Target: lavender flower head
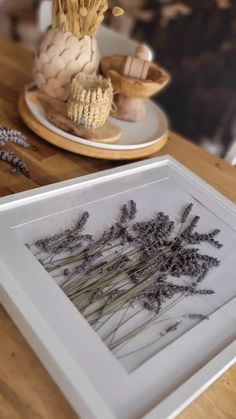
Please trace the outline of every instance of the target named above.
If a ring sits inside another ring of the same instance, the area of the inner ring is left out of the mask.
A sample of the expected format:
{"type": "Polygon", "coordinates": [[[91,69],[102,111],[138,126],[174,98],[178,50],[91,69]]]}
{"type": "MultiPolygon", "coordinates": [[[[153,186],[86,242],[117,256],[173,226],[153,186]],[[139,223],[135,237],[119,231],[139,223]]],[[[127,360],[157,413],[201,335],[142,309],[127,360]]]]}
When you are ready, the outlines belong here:
{"type": "MultiPolygon", "coordinates": [[[[5,150],[0,150],[0,160],[4,161],[11,164],[13,168],[11,172],[12,174],[17,175],[21,173],[27,177],[31,177],[31,174],[25,162],[21,159],[13,152],[5,150]]],[[[29,145],[27,138],[21,133],[12,129],[0,125],[0,147],[4,146],[9,142],[17,144],[24,148],[28,147],[29,145]]]]}
{"type": "Polygon", "coordinates": [[[11,174],[17,175],[20,173],[24,174],[26,177],[30,178],[31,176],[30,170],[28,168],[26,164],[22,159],[18,158],[14,152],[7,151],[3,150],[0,150],[0,160],[10,163],[13,167],[11,171],[13,173],[11,174]]]}
{"type": "Polygon", "coordinates": [[[4,146],[7,142],[11,142],[17,144],[22,147],[27,148],[25,147],[29,147],[29,145],[27,137],[22,134],[21,132],[8,128],[4,126],[0,125],[0,146],[4,146]]]}
{"type": "Polygon", "coordinates": [[[191,212],[193,208],[193,204],[191,202],[185,209],[182,215],[181,219],[181,223],[184,224],[188,219],[191,212]]]}
{"type": "Polygon", "coordinates": [[[165,331],[160,333],[160,334],[162,337],[165,336],[165,335],[175,331],[177,331],[177,330],[182,323],[182,321],[178,321],[176,322],[172,325],[167,328],[166,329],[165,331]]]}

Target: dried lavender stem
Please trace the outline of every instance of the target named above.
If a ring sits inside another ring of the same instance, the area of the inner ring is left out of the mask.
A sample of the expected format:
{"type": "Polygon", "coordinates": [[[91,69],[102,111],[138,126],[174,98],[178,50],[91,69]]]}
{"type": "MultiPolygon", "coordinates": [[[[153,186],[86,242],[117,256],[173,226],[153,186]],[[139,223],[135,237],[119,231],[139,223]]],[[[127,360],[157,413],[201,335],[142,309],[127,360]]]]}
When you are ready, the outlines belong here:
{"type": "MultiPolygon", "coordinates": [[[[77,254],[70,257],[65,258],[61,259],[59,263],[51,267],[44,267],[46,268],[48,272],[53,272],[52,271],[60,268],[66,265],[69,265],[76,262],[82,261],[84,256],[86,252],[86,249],[77,254]]],[[[134,249],[124,254],[132,256],[134,254],[138,254],[142,248],[142,247],[139,249],[134,249]]],[[[92,246],[89,250],[91,253],[91,250],[96,250],[96,247],[101,243],[102,239],[98,239],[92,246]]],[[[122,245],[119,243],[115,245],[111,248],[107,250],[111,250],[117,247],[119,247],[122,245]]],[[[181,230],[183,226],[181,223],[179,232],[176,238],[176,241],[181,233],[181,230]]],[[[150,244],[150,246],[154,243],[154,239],[150,244]]],[[[174,242],[172,246],[176,243],[174,242]]]]}
{"type": "Polygon", "coordinates": [[[98,292],[103,289],[106,289],[111,281],[111,279],[115,278],[116,280],[113,284],[114,286],[128,279],[126,277],[122,277],[122,274],[118,277],[115,275],[107,279],[108,285],[107,285],[103,283],[102,286],[97,286],[97,281],[99,281],[95,278],[92,278],[92,283],[83,288],[78,290],[78,291],[71,294],[67,292],[68,296],[73,300],[78,296],[81,295],[81,296],[85,293],[91,292],[91,296],[96,292],[98,292]]]}
{"type": "Polygon", "coordinates": [[[154,320],[157,316],[157,314],[155,314],[150,319],[146,321],[141,325],[132,330],[133,331],[117,340],[113,345],[109,346],[109,350],[113,350],[120,346],[120,345],[128,340],[130,341],[131,339],[135,337],[149,325],[153,323],[154,320]]]}
{"type": "Polygon", "coordinates": [[[162,339],[163,339],[164,336],[161,336],[159,337],[153,341],[135,350],[129,352],[120,356],[117,356],[118,359],[122,359],[126,357],[134,354],[150,347],[157,343],[162,339]]]}
{"type": "MultiPolygon", "coordinates": [[[[158,313],[156,314],[158,320],[160,318],[174,306],[178,303],[180,302],[183,297],[184,296],[180,296],[173,302],[168,305],[158,313]]],[[[138,332],[134,337],[145,329],[145,330],[155,324],[155,321],[153,324],[153,318],[152,318],[150,323],[150,318],[147,322],[146,320],[141,326],[140,324],[140,329],[142,326],[142,330],[138,331],[138,332]]],[[[135,313],[127,319],[120,325],[121,327],[126,323],[129,321],[138,314],[144,310],[142,309],[139,310],[139,311],[135,313]]],[[[126,336],[127,339],[129,339],[129,332],[126,336]]],[[[105,338],[106,340],[110,335],[105,338]]]]}
{"type": "MultiPolygon", "coordinates": [[[[51,267],[45,267],[45,269],[49,272],[51,272],[64,266],[67,265],[73,264],[73,263],[82,261],[87,251],[87,249],[84,249],[80,252],[72,256],[63,258],[58,261],[55,262],[53,262],[57,264],[51,267]]],[[[91,247],[89,248],[89,252],[96,251],[96,248],[101,244],[102,240],[101,237],[99,240],[95,241],[91,247]]],[[[117,247],[118,247],[122,246],[118,243],[107,250],[111,250],[117,247]]]]}
{"type": "MultiPolygon", "coordinates": [[[[147,281],[151,279],[152,281],[155,280],[155,276],[157,275],[157,271],[155,274],[150,277],[150,275],[146,276],[143,280],[143,281],[139,283],[139,289],[138,286],[138,285],[133,286],[131,289],[127,290],[126,295],[125,293],[123,297],[122,295],[120,298],[121,299],[128,294],[133,293],[133,289],[135,291],[136,289],[136,293],[132,295],[134,296],[131,298],[133,298],[137,295],[144,289],[147,288],[151,284],[147,285],[147,281]],[[140,284],[142,284],[143,289],[140,290],[140,284]],[[138,288],[138,292],[137,289],[137,287],[138,288]]],[[[104,310],[107,310],[113,303],[109,304],[104,304],[104,310]]],[[[119,299],[117,299],[119,298],[115,299],[114,303],[116,303],[119,299]]],[[[129,294],[126,301],[130,298],[130,296],[129,294]]],[[[91,313],[91,315],[95,313],[96,311],[95,309],[95,311],[91,313]]],[[[110,314],[109,312],[107,313],[103,313],[104,315],[106,314],[110,314]]],[[[89,321],[89,317],[87,317],[88,322],[89,321]]],[[[162,266],[161,264],[159,268],[162,266]]],[[[118,304],[119,306],[119,301],[118,304]]]]}
{"type": "MultiPolygon", "coordinates": [[[[130,336],[129,332],[126,336],[123,336],[123,343],[122,348],[132,339],[136,337],[142,333],[147,331],[150,327],[152,327],[158,323],[169,319],[164,319],[160,320],[160,318],[174,306],[181,301],[182,297],[178,297],[174,303],[172,303],[164,309],[158,313],[156,317],[158,319],[154,321],[154,317],[143,323],[140,327],[136,329],[136,333],[131,336],[130,336]]],[[[118,346],[116,341],[115,342],[116,345],[112,350],[120,347],[120,343],[118,346]]],[[[120,351],[121,347],[120,349],[117,349],[120,351]]],[[[180,317],[175,317],[177,318],[179,318],[180,317]]]]}
{"type": "MultiPolygon", "coordinates": [[[[157,319],[161,318],[161,317],[177,304],[183,299],[185,294],[180,295],[175,301],[171,303],[161,310],[159,311],[161,312],[157,313],[157,319]]],[[[145,328],[145,330],[155,324],[155,321],[152,325],[152,323],[151,321],[148,327],[146,324],[146,323],[150,321],[146,321],[145,323],[140,326],[141,327],[142,325],[144,330],[145,328]]],[[[143,310],[140,310],[124,322],[123,324],[127,322],[133,317],[138,314],[138,313],[143,310]]],[[[129,334],[126,335],[127,339],[129,339],[129,334]]],[[[137,335],[133,336],[136,337],[136,336],[137,335]]],[[[121,325],[122,327],[122,324],[121,325]]],[[[142,330],[141,331],[142,333],[142,330]]]]}
{"type": "MultiPolygon", "coordinates": [[[[120,221],[112,226],[96,241],[90,235],[90,242],[84,248],[86,235],[81,235],[72,229],[72,236],[68,234],[68,230],[45,241],[41,240],[42,248],[51,249],[53,253],[44,260],[45,268],[51,273],[64,267],[65,278],[60,285],[63,290],[96,331],[100,331],[107,324],[104,330],[106,335],[103,339],[112,351],[119,351],[136,337],[165,319],[160,319],[186,296],[198,294],[211,294],[211,290],[197,290],[197,286],[211,268],[219,265],[219,261],[207,255],[201,255],[198,248],[193,248],[189,246],[206,241],[220,249],[221,244],[214,239],[220,231],[216,229],[207,234],[200,234],[194,231],[200,217],[189,218],[193,205],[188,205],[183,212],[178,230],[168,216],[161,211],[151,220],[130,224],[136,213],[136,204],[128,205],[123,205],[120,221]],[[193,279],[189,285],[177,285],[173,282],[166,281],[168,274],[178,278],[186,275],[193,279]],[[132,319],[143,310],[150,310],[150,317],[132,329],[132,319]],[[58,253],[66,251],[77,252],[70,256],[61,258],[58,253]],[[117,314],[114,324],[111,329],[109,322],[117,314]],[[172,301],[176,293],[182,293],[179,297],[172,301]],[[171,299],[171,303],[166,305],[167,299],[171,299]],[[131,315],[128,310],[132,307],[131,315]],[[118,330],[122,333],[117,336],[118,330]],[[122,328],[126,325],[124,332],[122,328]]],[[[201,315],[191,314],[189,318],[199,320],[206,317],[201,315]]],[[[176,329],[177,323],[167,328],[166,333],[176,329]]]]}
{"type": "MultiPolygon", "coordinates": [[[[155,281],[157,274],[157,272],[156,271],[153,275],[145,277],[138,285],[134,286],[129,290],[127,292],[125,296],[123,297],[123,296],[115,300],[113,304],[107,305],[104,309],[104,314],[109,314],[109,308],[110,310],[116,307],[116,303],[117,304],[119,305],[119,301],[122,297],[126,299],[126,301],[133,298],[138,294],[143,291],[151,285],[153,284],[153,281],[155,281]]],[[[161,264],[160,267],[162,266],[161,264]]]]}
{"type": "MultiPolygon", "coordinates": [[[[131,355],[145,349],[150,347],[157,343],[158,342],[164,337],[165,337],[168,332],[169,334],[168,330],[171,331],[172,331],[172,327],[169,327],[169,329],[167,329],[165,333],[161,335],[162,336],[158,338],[148,344],[145,345],[141,347],[120,356],[118,356],[118,359],[122,359],[123,358],[131,355]]],[[[160,321],[153,323],[155,324],[159,323],[162,321],[173,320],[179,318],[183,318],[186,316],[175,316],[177,317],[167,318],[169,319],[164,319],[160,321]]],[[[207,318],[205,316],[201,316],[200,314],[200,317],[204,317],[207,318]]],[[[199,315],[195,315],[198,316],[199,318],[199,315]]],[[[180,322],[177,323],[180,324],[180,322]]],[[[190,316],[192,315],[188,315],[190,316]]],[[[188,317],[190,318],[192,317],[188,317]]]]}
{"type": "Polygon", "coordinates": [[[126,309],[122,315],[120,321],[117,325],[112,334],[111,339],[111,340],[108,346],[110,347],[112,344],[115,338],[117,332],[119,328],[122,323],[123,320],[127,314],[129,309],[130,309],[130,303],[129,303],[126,309]]]}
{"type": "MultiPolygon", "coordinates": [[[[151,321],[147,321],[140,326],[141,330],[138,330],[137,333],[131,337],[129,333],[124,337],[123,336],[124,342],[125,345],[121,346],[124,347],[130,340],[130,339],[136,337],[136,336],[144,331],[148,330],[151,326],[152,327],[160,321],[159,318],[160,318],[177,304],[184,298],[186,294],[182,294],[182,295],[178,297],[175,301],[171,303],[166,307],[158,313],[157,318],[159,320],[155,321],[154,322],[151,318],[151,321]],[[124,339],[125,338],[126,336],[126,339],[124,339]],[[143,325],[143,329],[142,327],[143,325]]],[[[183,316],[179,316],[175,318],[185,317],[185,319],[187,315],[183,316]]],[[[188,318],[191,318],[191,315],[188,315],[188,318]]],[[[197,315],[199,319],[199,317],[201,315],[197,315]]],[[[204,316],[202,317],[206,318],[208,317],[204,316]]],[[[119,326],[122,327],[122,324],[119,326]]],[[[171,318],[174,319],[174,318],[175,317],[171,318]]],[[[129,321],[129,319],[126,320],[129,321]]],[[[114,349],[113,347],[112,351],[114,349]]],[[[119,351],[121,349],[120,347],[119,351]]],[[[135,315],[137,314],[136,312],[135,315]]],[[[120,346],[119,344],[118,347],[120,346]]]]}
{"type": "MultiPolygon", "coordinates": [[[[173,245],[165,249],[157,255],[147,260],[144,264],[144,266],[141,262],[137,265],[137,263],[130,267],[122,273],[122,275],[126,273],[127,274],[128,274],[132,271],[134,267],[141,266],[141,268],[136,270],[135,273],[137,273],[143,270],[150,265],[150,263],[156,262],[160,256],[162,256],[170,251],[173,246],[173,245]]],[[[117,279],[121,277],[122,276],[117,276],[117,274],[111,275],[113,276],[102,278],[94,278],[94,279],[93,283],[96,284],[98,280],[101,282],[101,280],[105,281],[105,286],[107,285],[107,281],[111,281],[115,276],[117,279]]],[[[95,289],[100,289],[104,288],[104,284],[103,282],[103,286],[100,286],[95,289]]],[[[88,286],[85,287],[80,289],[80,291],[84,290],[86,291],[88,286]]],[[[128,253],[123,254],[126,256],[127,254],[128,253]]]]}

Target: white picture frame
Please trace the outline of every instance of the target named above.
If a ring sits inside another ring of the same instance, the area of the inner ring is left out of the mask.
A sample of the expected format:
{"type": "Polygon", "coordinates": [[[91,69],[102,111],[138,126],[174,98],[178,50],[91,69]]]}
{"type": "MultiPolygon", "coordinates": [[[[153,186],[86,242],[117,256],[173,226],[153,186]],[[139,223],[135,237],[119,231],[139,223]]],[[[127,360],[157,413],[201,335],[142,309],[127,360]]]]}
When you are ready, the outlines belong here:
{"type": "Polygon", "coordinates": [[[236,206],[169,155],[120,167],[114,169],[3,198],[0,201],[0,224],[2,245],[0,249],[0,298],[4,307],[72,406],[82,419],[133,419],[172,418],[177,415],[227,369],[236,362],[236,289],[233,284],[236,255],[236,206]],[[157,192],[154,201],[161,206],[165,204],[174,214],[173,201],[176,206],[182,202],[184,196],[188,196],[195,200],[198,209],[202,214],[204,224],[204,214],[210,213],[205,225],[219,221],[225,229],[224,238],[227,243],[223,255],[224,262],[218,274],[228,281],[227,288],[216,281],[219,292],[216,300],[219,307],[212,307],[208,322],[201,322],[183,334],[133,372],[129,374],[111,353],[26,246],[25,242],[33,239],[42,233],[57,231],[60,219],[66,224],[79,209],[89,205],[97,211],[97,220],[102,223],[127,194],[134,194],[138,199],[143,211],[148,211],[148,200],[152,206],[153,187],[157,192]],[[169,192],[169,188],[173,188],[173,197],[169,192]]]}

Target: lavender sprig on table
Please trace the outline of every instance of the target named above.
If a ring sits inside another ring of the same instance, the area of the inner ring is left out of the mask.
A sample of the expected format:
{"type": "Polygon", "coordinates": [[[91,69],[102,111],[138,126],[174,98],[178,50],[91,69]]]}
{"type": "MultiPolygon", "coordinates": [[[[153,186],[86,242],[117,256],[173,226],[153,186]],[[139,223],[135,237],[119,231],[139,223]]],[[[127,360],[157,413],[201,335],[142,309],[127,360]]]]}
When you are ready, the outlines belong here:
{"type": "Polygon", "coordinates": [[[17,175],[20,173],[24,174],[27,178],[31,177],[30,171],[29,170],[26,164],[22,159],[18,158],[16,154],[13,152],[2,150],[0,150],[0,160],[5,161],[13,165],[13,169],[11,170],[12,174],[17,175]]]}
{"type": "Polygon", "coordinates": [[[11,173],[17,175],[21,173],[27,177],[31,177],[31,174],[25,162],[21,159],[13,152],[1,148],[8,143],[13,143],[18,145],[24,148],[28,147],[29,145],[27,138],[23,134],[18,131],[0,125],[0,160],[9,163],[13,166],[11,173]]]}
{"type": "Polygon", "coordinates": [[[0,125],[0,146],[4,146],[7,142],[11,142],[19,145],[22,147],[26,148],[30,146],[29,145],[27,137],[22,134],[21,132],[8,128],[4,126],[0,125]]]}
{"type": "MultiPolygon", "coordinates": [[[[200,296],[206,298],[214,294],[214,290],[200,287],[202,283],[210,271],[218,267],[220,262],[217,258],[201,253],[200,248],[194,245],[206,242],[219,250],[223,245],[215,238],[221,233],[218,229],[202,234],[195,231],[200,221],[200,216],[192,216],[193,204],[188,204],[184,209],[180,218],[180,223],[176,225],[165,213],[159,212],[149,220],[136,221],[137,211],[136,203],[132,200],[122,206],[120,216],[118,220],[98,236],[84,233],[90,213],[84,212],[78,219],[74,225],[52,236],[40,239],[32,245],[38,249],[37,256],[47,271],[52,275],[60,275],[64,276],[63,280],[60,285],[62,289],[95,330],[100,334],[103,340],[112,351],[122,358],[132,355],[132,351],[125,355],[122,351],[125,346],[152,327],[169,319],[164,317],[166,313],[170,314],[173,307],[185,298],[200,296]],[[147,320],[133,326],[133,319],[141,312],[149,313],[147,320]],[[110,319],[121,317],[114,324],[110,319]]],[[[207,315],[196,313],[187,313],[167,326],[155,341],[134,350],[135,353],[151,346],[158,341],[171,333],[176,332],[185,321],[202,321],[208,319],[207,315]]]]}

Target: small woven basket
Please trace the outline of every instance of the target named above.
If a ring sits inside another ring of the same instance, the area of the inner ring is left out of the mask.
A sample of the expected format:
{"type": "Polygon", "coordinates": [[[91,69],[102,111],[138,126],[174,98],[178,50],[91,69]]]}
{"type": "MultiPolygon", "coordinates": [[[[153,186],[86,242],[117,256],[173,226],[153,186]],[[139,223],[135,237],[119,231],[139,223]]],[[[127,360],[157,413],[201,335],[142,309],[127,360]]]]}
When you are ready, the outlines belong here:
{"type": "Polygon", "coordinates": [[[75,123],[82,124],[87,128],[93,129],[101,127],[105,124],[110,114],[113,100],[113,88],[110,79],[106,79],[100,76],[92,76],[81,73],[74,78],[71,85],[70,94],[67,110],[68,117],[75,123]]]}

